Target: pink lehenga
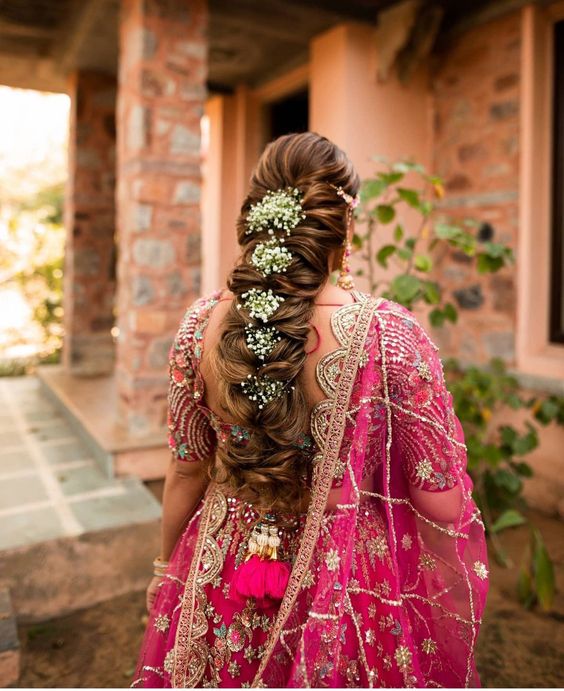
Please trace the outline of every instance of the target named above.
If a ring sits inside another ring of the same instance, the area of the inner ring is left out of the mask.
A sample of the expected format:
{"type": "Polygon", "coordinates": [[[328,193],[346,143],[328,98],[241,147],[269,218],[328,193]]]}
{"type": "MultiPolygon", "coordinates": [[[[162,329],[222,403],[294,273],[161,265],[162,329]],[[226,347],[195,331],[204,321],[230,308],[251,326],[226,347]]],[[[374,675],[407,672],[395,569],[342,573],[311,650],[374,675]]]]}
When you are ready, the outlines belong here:
{"type": "MultiPolygon", "coordinates": [[[[293,567],[282,602],[235,597],[230,584],[243,559],[255,515],[254,509],[211,485],[174,548],[166,577],[152,608],[132,686],[154,687],[376,687],[479,686],[474,650],[487,590],[487,558],[482,521],[471,496],[463,434],[445,385],[438,351],[412,314],[395,303],[355,292],[355,303],[335,310],[330,323],[340,346],[319,360],[316,377],[327,398],[315,406],[311,416],[311,436],[298,441],[305,454],[312,453],[311,501],[307,514],[296,515],[294,527],[283,531],[282,556],[293,567]],[[329,491],[341,487],[337,508],[326,509],[329,491]]],[[[200,403],[204,389],[198,366],[204,329],[219,294],[200,300],[188,311],[171,352],[170,424],[172,449],[178,458],[197,463],[230,435],[244,444],[246,430],[223,423],[200,403]]]]}

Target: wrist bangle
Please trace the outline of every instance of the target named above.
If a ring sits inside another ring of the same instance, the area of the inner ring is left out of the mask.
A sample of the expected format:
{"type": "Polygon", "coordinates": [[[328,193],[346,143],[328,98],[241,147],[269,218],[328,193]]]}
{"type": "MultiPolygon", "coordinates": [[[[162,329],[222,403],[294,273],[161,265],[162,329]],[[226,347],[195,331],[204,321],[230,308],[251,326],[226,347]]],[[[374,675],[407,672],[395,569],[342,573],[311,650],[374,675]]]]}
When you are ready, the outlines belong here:
{"type": "Polygon", "coordinates": [[[153,560],[153,572],[155,576],[164,576],[168,567],[169,562],[164,560],[159,556],[153,560]]]}

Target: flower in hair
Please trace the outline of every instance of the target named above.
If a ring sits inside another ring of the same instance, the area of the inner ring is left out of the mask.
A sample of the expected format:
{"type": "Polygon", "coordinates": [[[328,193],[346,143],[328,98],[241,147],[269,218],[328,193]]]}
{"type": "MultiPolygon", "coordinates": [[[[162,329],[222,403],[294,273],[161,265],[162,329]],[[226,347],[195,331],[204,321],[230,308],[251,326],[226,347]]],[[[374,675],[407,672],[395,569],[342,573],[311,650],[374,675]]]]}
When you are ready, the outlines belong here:
{"type": "Polygon", "coordinates": [[[246,325],[245,330],[246,343],[249,349],[254,352],[259,359],[263,360],[270,354],[277,342],[281,341],[281,337],[275,327],[256,327],[252,325],[246,325]]]}
{"type": "Polygon", "coordinates": [[[260,376],[248,374],[247,379],[240,383],[244,393],[252,401],[257,402],[259,409],[263,409],[265,405],[278,398],[283,394],[286,387],[286,383],[282,381],[273,379],[266,375],[260,376]]]}
{"type": "Polygon", "coordinates": [[[271,289],[263,290],[253,288],[241,295],[243,303],[237,305],[237,309],[243,308],[247,310],[252,318],[260,319],[265,323],[275,313],[282,302],[284,302],[284,298],[274,294],[271,289]]]}
{"type": "Polygon", "coordinates": [[[306,216],[302,208],[301,193],[297,188],[288,188],[274,191],[269,190],[260,201],[252,205],[247,215],[247,233],[266,231],[272,236],[276,230],[284,230],[288,236],[306,216]]]}
{"type": "Polygon", "coordinates": [[[273,238],[265,243],[261,243],[257,245],[251,257],[251,262],[256,269],[264,276],[268,276],[272,273],[278,273],[285,272],[288,267],[291,263],[293,258],[289,250],[278,242],[277,238],[273,238]]]}

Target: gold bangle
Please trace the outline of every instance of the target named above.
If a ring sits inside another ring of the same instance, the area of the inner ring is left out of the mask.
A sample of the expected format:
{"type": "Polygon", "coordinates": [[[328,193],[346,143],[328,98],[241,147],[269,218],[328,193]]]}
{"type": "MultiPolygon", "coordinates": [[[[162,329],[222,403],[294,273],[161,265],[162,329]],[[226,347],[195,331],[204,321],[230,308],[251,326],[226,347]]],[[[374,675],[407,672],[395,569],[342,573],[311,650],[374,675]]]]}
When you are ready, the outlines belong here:
{"type": "Polygon", "coordinates": [[[169,562],[164,560],[159,556],[153,560],[153,572],[155,576],[164,576],[168,567],[169,562]]]}

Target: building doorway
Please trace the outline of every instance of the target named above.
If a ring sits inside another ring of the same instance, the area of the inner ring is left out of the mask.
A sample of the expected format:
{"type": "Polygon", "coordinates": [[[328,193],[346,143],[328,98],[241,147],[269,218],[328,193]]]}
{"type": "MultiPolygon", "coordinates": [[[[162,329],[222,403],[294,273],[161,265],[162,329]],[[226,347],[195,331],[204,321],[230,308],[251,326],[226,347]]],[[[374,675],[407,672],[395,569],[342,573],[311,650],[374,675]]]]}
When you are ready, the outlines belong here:
{"type": "Polygon", "coordinates": [[[266,128],[266,142],[270,141],[285,134],[308,131],[309,127],[309,92],[308,88],[304,88],[269,103],[265,106],[266,110],[266,128]]]}

